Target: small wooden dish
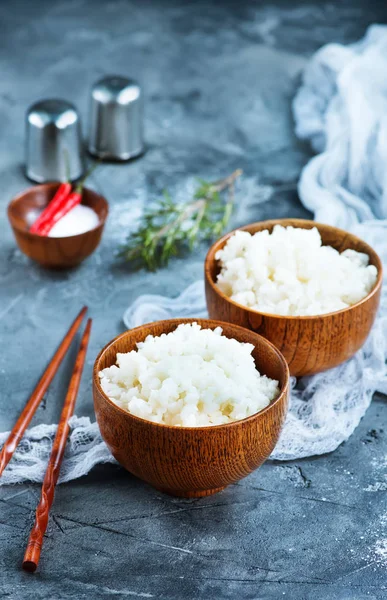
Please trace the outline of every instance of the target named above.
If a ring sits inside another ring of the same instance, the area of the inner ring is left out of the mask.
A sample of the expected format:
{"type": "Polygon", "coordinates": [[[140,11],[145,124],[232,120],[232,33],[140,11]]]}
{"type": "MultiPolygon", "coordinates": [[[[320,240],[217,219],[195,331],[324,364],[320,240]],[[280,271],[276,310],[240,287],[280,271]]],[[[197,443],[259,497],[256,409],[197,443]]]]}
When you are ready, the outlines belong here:
{"type": "Polygon", "coordinates": [[[235,325],[202,319],[173,319],[144,325],[123,333],[105,346],[96,359],[93,374],[93,391],[95,412],[102,436],[117,461],[130,472],[162,491],[179,497],[197,497],[210,495],[248,475],[268,458],[275,446],[285,418],[288,403],[289,373],[286,362],[278,350],[261,336],[235,325]],[[225,336],[255,345],[253,355],[259,372],[280,381],[280,394],[268,407],[246,419],[223,425],[204,427],[176,427],[153,423],[130,414],[113,403],[102,390],[99,378],[99,371],[116,363],[116,354],[136,349],[136,343],[142,341],[150,334],[156,336],[173,331],[180,323],[189,323],[195,321],[206,328],[214,329],[221,325],[225,336]]]}
{"type": "Polygon", "coordinates": [[[45,208],[54,195],[60,184],[55,182],[32,187],[15,197],[8,206],[8,217],[18,245],[21,251],[44,267],[53,268],[67,268],[76,266],[91,254],[97,247],[100,241],[105,222],[108,214],[108,204],[105,198],[94,191],[87,188],[83,189],[82,204],[88,206],[94,210],[99,218],[99,224],[94,228],[82,234],[59,238],[41,236],[34,233],[30,233],[29,229],[35,219],[38,212],[45,208]]]}
{"type": "Polygon", "coordinates": [[[316,227],[319,231],[324,245],[330,245],[341,252],[349,248],[365,253],[370,257],[370,264],[375,265],[378,270],[378,277],[374,288],[365,298],[352,306],[338,311],[316,316],[282,316],[260,312],[237,304],[220,291],[215,283],[220,267],[215,257],[217,251],[221,249],[235,230],[225,235],[210,248],[205,261],[205,282],[207,306],[210,318],[222,320],[245,327],[262,335],[273,343],[282,353],[288,362],[291,375],[298,376],[313,374],[336,366],[352,357],[364,343],[374,322],[379,304],[382,284],[382,264],[378,255],[368,244],[346,231],[327,225],[308,220],[294,219],[280,219],[254,223],[238,229],[253,233],[264,230],[271,231],[276,224],[307,229],[316,227]]]}

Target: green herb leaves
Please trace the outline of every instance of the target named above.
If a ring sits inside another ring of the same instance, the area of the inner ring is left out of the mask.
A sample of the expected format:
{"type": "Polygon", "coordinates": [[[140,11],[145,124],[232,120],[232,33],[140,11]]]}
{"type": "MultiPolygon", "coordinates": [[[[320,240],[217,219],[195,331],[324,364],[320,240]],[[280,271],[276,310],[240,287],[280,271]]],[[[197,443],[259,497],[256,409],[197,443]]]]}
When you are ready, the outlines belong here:
{"type": "Polygon", "coordinates": [[[204,240],[209,240],[220,236],[229,221],[233,209],[234,199],[234,183],[243,172],[239,168],[225,179],[210,183],[199,179],[199,186],[191,200],[185,203],[175,204],[167,191],[154,208],[144,213],[141,222],[137,231],[130,235],[127,241],[121,249],[119,255],[137,267],[145,267],[152,271],[167,264],[172,257],[178,255],[186,250],[192,251],[196,244],[204,240]],[[227,190],[226,198],[222,197],[227,190]]]}

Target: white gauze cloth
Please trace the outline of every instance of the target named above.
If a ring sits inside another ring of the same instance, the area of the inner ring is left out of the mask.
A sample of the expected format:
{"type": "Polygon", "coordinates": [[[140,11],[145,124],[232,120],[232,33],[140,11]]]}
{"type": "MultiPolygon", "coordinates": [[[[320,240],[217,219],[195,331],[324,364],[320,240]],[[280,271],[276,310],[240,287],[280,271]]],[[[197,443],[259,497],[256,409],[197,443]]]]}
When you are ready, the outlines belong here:
{"type": "MultiPolygon", "coordinates": [[[[317,51],[303,73],[303,83],[294,100],[293,107],[297,136],[309,141],[317,154],[303,169],[299,184],[299,193],[302,203],[313,213],[317,221],[328,223],[354,232],[375,248],[387,269],[387,27],[375,25],[369,28],[363,40],[348,46],[330,44],[317,51]]],[[[335,369],[299,380],[296,387],[294,379],[289,411],[283,431],[271,458],[281,460],[295,459],[332,451],[352,434],[369,405],[375,391],[387,392],[387,292],[383,287],[381,306],[376,323],[365,345],[354,358],[335,369]]],[[[205,317],[206,313],[203,281],[198,281],[189,286],[177,299],[151,295],[140,296],[125,313],[124,322],[128,328],[159,319],[177,317],[205,317]]],[[[97,425],[86,418],[72,417],[72,429],[59,481],[67,481],[85,475],[95,464],[115,461],[100,437],[97,425]]],[[[0,480],[0,484],[43,480],[56,425],[39,425],[28,431],[0,480]]],[[[0,435],[0,444],[4,442],[8,434],[0,435]]]]}

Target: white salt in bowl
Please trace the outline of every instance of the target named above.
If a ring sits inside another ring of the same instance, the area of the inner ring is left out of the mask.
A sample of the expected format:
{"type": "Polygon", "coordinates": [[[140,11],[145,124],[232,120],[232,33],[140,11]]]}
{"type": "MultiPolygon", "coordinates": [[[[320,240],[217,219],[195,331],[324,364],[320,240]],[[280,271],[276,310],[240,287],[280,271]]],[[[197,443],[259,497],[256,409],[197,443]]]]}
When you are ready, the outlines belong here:
{"type": "Polygon", "coordinates": [[[50,183],[31,187],[14,198],[8,206],[8,217],[14,233],[16,241],[21,251],[33,260],[45,267],[60,269],[73,267],[79,264],[94,252],[100,242],[105,223],[108,215],[108,201],[102,196],[89,188],[83,188],[82,205],[91,208],[98,217],[96,225],[91,229],[77,235],[58,237],[41,236],[28,230],[41,210],[45,208],[56,192],[61,183],[50,183]]]}
{"type": "Polygon", "coordinates": [[[325,314],[309,316],[285,316],[267,313],[249,308],[233,301],[220,290],[217,284],[217,279],[221,266],[216,256],[236,230],[225,235],[210,248],[205,261],[205,281],[207,306],[210,317],[243,326],[262,335],[272,342],[283,354],[288,362],[291,375],[299,376],[313,374],[336,366],[353,356],[363,345],[374,322],[379,304],[383,273],[381,260],[375,251],[366,243],[350,233],[334,227],[308,220],[294,219],[282,219],[259,222],[238,229],[253,234],[267,229],[270,233],[276,225],[307,229],[317,228],[321,236],[323,244],[331,246],[340,252],[351,249],[368,255],[370,264],[375,266],[378,272],[375,285],[365,298],[346,308],[325,314]]]}

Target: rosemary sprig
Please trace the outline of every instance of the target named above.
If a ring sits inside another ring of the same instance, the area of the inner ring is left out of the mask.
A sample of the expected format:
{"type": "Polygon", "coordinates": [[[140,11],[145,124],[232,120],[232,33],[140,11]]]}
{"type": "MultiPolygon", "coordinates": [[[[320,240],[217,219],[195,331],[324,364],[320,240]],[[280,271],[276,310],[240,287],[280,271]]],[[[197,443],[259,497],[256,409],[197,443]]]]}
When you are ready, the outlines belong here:
{"type": "Polygon", "coordinates": [[[118,254],[138,267],[144,266],[152,271],[162,266],[167,265],[170,259],[187,249],[192,250],[198,242],[216,238],[222,233],[230,218],[234,202],[234,186],[236,180],[243,172],[239,169],[223,179],[210,183],[199,179],[199,186],[191,200],[185,203],[174,203],[168,192],[164,192],[163,196],[155,207],[144,213],[137,231],[131,234],[118,254]],[[228,191],[226,199],[221,194],[228,191]]]}

